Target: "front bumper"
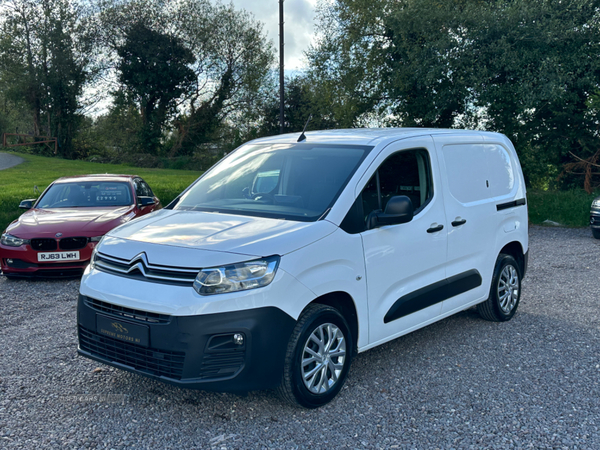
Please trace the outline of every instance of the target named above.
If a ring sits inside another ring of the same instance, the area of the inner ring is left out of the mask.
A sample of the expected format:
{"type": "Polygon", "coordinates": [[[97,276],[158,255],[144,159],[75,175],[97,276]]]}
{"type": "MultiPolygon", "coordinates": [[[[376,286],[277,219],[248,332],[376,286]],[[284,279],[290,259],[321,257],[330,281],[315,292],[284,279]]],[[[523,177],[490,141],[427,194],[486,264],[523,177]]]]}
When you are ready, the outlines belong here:
{"type": "Polygon", "coordinates": [[[135,310],[80,295],[78,302],[79,355],[125,370],[182,387],[207,390],[228,391],[246,391],[271,388],[280,384],[288,341],[296,323],[294,319],[277,307],[267,307],[223,313],[188,316],[175,316],[135,310]],[[234,334],[243,334],[244,340],[242,346],[233,342],[234,334]],[[117,330],[135,330],[136,338],[121,334],[117,330]],[[103,327],[107,324],[114,327],[112,338],[103,327]]]}
{"type": "MultiPolygon", "coordinates": [[[[81,276],[85,269],[89,263],[95,243],[88,243],[85,247],[74,250],[79,252],[79,260],[75,261],[55,262],[42,263],[38,262],[38,251],[34,250],[28,245],[23,245],[20,247],[11,247],[0,245],[0,269],[4,275],[15,277],[25,277],[29,278],[38,277],[44,278],[49,277],[62,277],[81,276]]],[[[56,251],[66,251],[57,249],[56,251]]]]}
{"type": "Polygon", "coordinates": [[[590,224],[591,228],[598,229],[600,229],[600,210],[592,210],[590,213],[590,224]]]}

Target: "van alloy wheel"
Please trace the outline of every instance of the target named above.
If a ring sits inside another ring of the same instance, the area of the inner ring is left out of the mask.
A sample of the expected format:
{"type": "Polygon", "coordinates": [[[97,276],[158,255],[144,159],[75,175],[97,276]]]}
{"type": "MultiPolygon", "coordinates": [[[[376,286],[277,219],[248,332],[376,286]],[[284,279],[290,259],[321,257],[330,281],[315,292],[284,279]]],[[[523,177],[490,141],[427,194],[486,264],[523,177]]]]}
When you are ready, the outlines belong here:
{"type": "Polygon", "coordinates": [[[517,270],[511,264],[504,267],[501,273],[497,289],[497,293],[501,310],[506,314],[509,314],[516,304],[519,298],[519,276],[517,270]]]}
{"type": "Polygon", "coordinates": [[[318,326],[310,335],[305,344],[302,354],[302,371],[303,381],[307,389],[314,394],[322,394],[330,390],[338,381],[344,366],[346,355],[346,341],[340,329],[335,325],[331,323],[327,323],[318,326]]]}
{"type": "Polygon", "coordinates": [[[310,304],[300,316],[290,338],[284,362],[284,367],[282,381],[278,391],[281,397],[291,403],[308,408],[315,408],[330,402],[338,393],[343,386],[348,373],[352,355],[355,346],[353,336],[345,319],[337,309],[321,304],[310,304]]]}
{"type": "Polygon", "coordinates": [[[477,305],[478,312],[482,318],[492,321],[505,321],[510,320],[515,313],[519,304],[521,289],[521,274],[520,267],[512,255],[504,254],[500,254],[496,262],[493,275],[488,299],[484,302],[477,305]]]}

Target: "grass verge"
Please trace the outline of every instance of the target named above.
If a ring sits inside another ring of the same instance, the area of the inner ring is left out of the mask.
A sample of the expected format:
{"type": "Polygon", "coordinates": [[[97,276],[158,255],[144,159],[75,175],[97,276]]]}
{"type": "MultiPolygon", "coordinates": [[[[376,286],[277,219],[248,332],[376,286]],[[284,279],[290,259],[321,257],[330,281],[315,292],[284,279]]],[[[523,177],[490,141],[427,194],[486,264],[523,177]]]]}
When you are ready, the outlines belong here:
{"type": "Polygon", "coordinates": [[[154,169],[142,169],[124,165],[104,164],[81,161],[76,161],[30,155],[20,153],[15,155],[25,159],[25,162],[11,168],[0,171],[0,234],[9,223],[17,218],[23,211],[18,208],[20,200],[37,197],[33,189],[36,184],[41,192],[54,180],[63,176],[100,173],[133,174],[141,176],[150,186],[164,207],[198,177],[202,172],[182,170],[154,169]]]}
{"type": "Polygon", "coordinates": [[[545,220],[549,220],[560,224],[567,227],[584,227],[589,225],[589,216],[591,204],[593,199],[600,195],[600,191],[593,194],[588,194],[583,190],[559,191],[547,191],[529,190],[527,194],[530,223],[535,224],[543,225],[545,220]]]}

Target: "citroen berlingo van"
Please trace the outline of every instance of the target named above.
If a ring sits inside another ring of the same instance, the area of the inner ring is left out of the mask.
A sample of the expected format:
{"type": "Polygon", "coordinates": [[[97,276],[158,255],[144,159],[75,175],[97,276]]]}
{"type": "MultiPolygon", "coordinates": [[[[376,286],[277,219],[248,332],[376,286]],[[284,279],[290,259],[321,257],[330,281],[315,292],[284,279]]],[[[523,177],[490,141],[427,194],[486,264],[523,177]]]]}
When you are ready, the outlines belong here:
{"type": "Polygon", "coordinates": [[[355,129],[291,134],[254,140],[236,149],[195,182],[164,209],[111,230],[97,246],[81,282],[78,310],[79,353],[88,358],[178,386],[207,390],[236,391],[277,388],[284,399],[312,409],[331,401],[342,388],[354,355],[474,306],[486,320],[508,321],[517,311],[528,259],[528,226],[525,185],[518,158],[511,142],[501,134],[477,131],[426,129],[355,129]]]}

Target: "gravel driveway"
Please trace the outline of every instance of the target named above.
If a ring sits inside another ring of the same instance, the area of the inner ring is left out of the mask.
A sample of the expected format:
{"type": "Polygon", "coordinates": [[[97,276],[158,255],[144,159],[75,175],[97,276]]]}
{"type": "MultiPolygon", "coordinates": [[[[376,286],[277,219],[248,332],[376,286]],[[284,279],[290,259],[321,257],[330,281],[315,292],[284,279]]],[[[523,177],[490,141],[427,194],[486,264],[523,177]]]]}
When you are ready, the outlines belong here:
{"type": "Polygon", "coordinates": [[[362,354],[355,359],[346,386],[335,401],[319,410],[304,410],[285,405],[271,392],[254,392],[245,396],[184,390],[92,362],[76,355],[76,299],[79,281],[11,281],[0,277],[0,448],[228,448],[323,448],[480,449],[485,448],[600,449],[600,240],[593,240],[588,229],[535,228],[531,229],[530,269],[524,284],[522,302],[514,320],[501,324],[482,321],[472,309],[362,354]]]}

